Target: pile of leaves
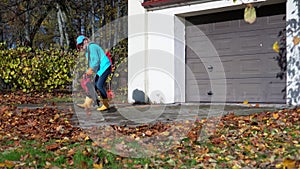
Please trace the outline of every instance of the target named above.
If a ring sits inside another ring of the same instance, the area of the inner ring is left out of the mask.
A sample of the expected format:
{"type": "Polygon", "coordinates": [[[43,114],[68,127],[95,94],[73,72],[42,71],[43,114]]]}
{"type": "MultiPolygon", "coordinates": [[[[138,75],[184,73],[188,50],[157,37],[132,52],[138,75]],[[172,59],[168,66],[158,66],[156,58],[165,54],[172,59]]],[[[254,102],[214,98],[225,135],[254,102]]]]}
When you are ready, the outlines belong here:
{"type": "Polygon", "coordinates": [[[15,104],[13,105],[24,104],[39,104],[50,103],[51,101],[57,102],[53,99],[59,99],[63,100],[63,98],[71,98],[71,93],[69,92],[51,92],[53,93],[45,92],[34,92],[28,93],[20,91],[16,91],[14,92],[1,92],[0,95],[0,105],[10,105],[15,104]]]}
{"type": "Polygon", "coordinates": [[[81,129],[73,126],[70,121],[73,115],[73,111],[70,109],[63,109],[53,108],[47,107],[34,109],[24,108],[18,108],[14,106],[2,106],[0,109],[0,140],[34,140],[34,139],[46,142],[52,139],[66,139],[71,140],[74,142],[78,141],[81,138],[78,136],[84,136],[84,135],[81,129]]]}
{"type": "MultiPolygon", "coordinates": [[[[62,109],[45,107],[36,109],[20,108],[9,106],[2,106],[0,109],[0,167],[20,167],[24,168],[28,167],[53,168],[93,168],[228,168],[237,169],[242,168],[246,169],[251,168],[298,168],[300,164],[300,109],[287,109],[274,112],[263,112],[245,116],[237,116],[233,113],[226,115],[220,119],[202,119],[193,122],[193,126],[182,140],[176,145],[162,153],[151,157],[135,158],[125,157],[108,152],[114,149],[124,149],[128,148],[123,141],[118,142],[115,147],[111,147],[112,140],[106,138],[100,143],[91,138],[85,131],[72,125],[73,109],[62,109]],[[206,127],[208,135],[202,138],[198,133],[206,127]],[[18,154],[13,158],[9,156],[13,154],[18,154]],[[217,120],[219,123],[211,123],[217,120]],[[31,140],[34,143],[27,143],[31,140]]],[[[135,127],[117,126],[106,126],[101,132],[108,136],[115,135],[117,133],[128,136],[134,140],[140,140],[146,137],[150,138],[173,128],[180,128],[181,123],[157,123],[155,124],[147,124],[135,127]]],[[[178,132],[169,132],[175,136],[178,132]]]]}

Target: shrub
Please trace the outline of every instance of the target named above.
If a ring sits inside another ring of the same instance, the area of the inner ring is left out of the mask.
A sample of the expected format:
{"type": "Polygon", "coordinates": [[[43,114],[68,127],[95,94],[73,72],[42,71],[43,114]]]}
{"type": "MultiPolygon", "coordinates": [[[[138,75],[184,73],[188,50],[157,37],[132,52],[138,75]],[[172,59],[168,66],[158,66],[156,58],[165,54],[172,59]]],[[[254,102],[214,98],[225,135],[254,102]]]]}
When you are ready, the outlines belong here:
{"type": "Polygon", "coordinates": [[[74,66],[77,55],[76,51],[63,52],[58,49],[40,50],[34,50],[28,47],[19,47],[15,49],[6,49],[3,47],[4,43],[0,44],[0,67],[3,71],[0,72],[0,77],[9,89],[13,91],[17,90],[21,90],[25,92],[36,91],[46,91],[50,92],[56,89],[65,89],[72,84],[72,78],[71,73],[74,66]]]}

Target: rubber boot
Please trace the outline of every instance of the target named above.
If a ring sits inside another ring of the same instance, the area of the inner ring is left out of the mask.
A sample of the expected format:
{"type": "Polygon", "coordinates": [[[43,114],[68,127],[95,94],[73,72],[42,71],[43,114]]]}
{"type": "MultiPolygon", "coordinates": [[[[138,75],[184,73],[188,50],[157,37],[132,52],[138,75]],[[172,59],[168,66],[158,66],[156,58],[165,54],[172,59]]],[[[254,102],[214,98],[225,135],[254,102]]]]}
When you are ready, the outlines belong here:
{"type": "Polygon", "coordinates": [[[93,99],[92,99],[88,97],[86,97],[85,102],[82,104],[78,104],[76,105],[82,108],[86,108],[84,109],[90,108],[93,102],[93,99]]]}
{"type": "Polygon", "coordinates": [[[103,111],[110,109],[109,108],[109,106],[108,99],[103,99],[102,102],[103,105],[99,108],[96,110],[103,111]]]}

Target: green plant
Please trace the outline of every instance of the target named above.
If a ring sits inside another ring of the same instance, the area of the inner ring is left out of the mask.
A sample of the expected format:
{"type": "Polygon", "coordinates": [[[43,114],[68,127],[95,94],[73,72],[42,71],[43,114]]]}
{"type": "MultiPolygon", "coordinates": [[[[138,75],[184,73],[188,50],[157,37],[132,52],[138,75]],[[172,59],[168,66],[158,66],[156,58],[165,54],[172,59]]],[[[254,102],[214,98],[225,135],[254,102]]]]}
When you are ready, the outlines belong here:
{"type": "Polygon", "coordinates": [[[64,52],[57,49],[41,50],[34,50],[29,47],[19,47],[15,49],[10,49],[8,50],[3,47],[6,44],[0,44],[0,68],[5,71],[0,71],[0,77],[9,88],[14,91],[18,90],[22,90],[23,92],[40,91],[52,91],[56,89],[65,89],[71,84],[72,80],[71,72],[74,66],[77,55],[75,51],[64,52]]]}

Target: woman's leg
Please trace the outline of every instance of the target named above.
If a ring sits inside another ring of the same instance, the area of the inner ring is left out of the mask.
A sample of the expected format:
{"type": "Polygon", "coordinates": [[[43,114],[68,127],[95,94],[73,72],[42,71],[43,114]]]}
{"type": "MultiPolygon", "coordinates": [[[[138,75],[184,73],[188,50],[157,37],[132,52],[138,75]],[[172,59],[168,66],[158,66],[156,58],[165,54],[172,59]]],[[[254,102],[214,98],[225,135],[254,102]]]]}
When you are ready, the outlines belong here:
{"type": "Polygon", "coordinates": [[[108,76],[111,72],[110,66],[102,75],[97,77],[96,79],[96,83],[95,83],[97,88],[100,92],[100,93],[102,100],[103,105],[99,108],[96,110],[104,111],[109,109],[109,106],[107,94],[104,85],[105,87],[105,83],[108,76]]]}
{"type": "Polygon", "coordinates": [[[105,83],[108,77],[111,72],[111,68],[109,67],[101,76],[97,75],[96,74],[95,83],[96,87],[99,91],[102,99],[107,99],[108,97],[107,98],[107,93],[105,89],[105,83]]]}

